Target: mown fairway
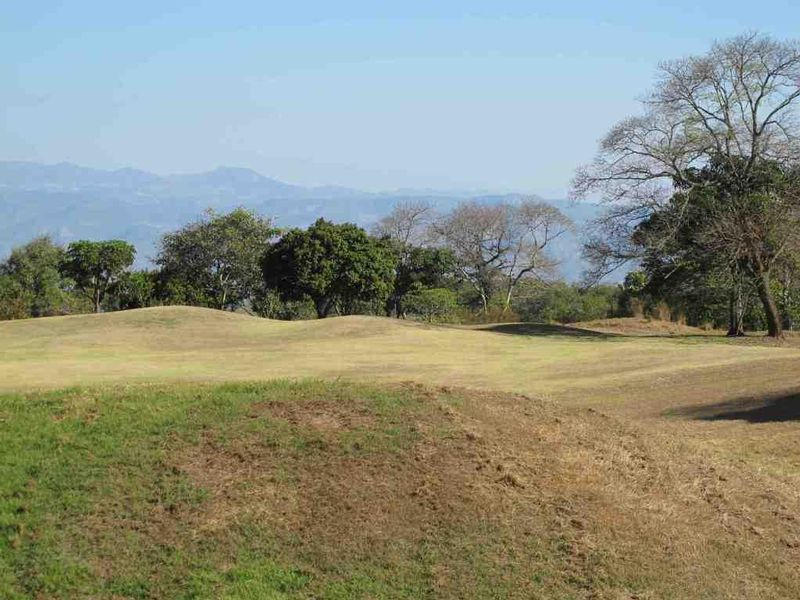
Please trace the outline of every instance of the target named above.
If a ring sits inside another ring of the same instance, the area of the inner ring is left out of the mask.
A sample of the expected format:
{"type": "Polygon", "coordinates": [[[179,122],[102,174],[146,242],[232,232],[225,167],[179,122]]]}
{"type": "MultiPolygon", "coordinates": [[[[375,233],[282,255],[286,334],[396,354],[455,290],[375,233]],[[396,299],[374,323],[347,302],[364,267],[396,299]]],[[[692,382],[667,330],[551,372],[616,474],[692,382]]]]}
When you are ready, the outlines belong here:
{"type": "Polygon", "coordinates": [[[0,598],[797,598],[800,592],[800,350],[793,341],[777,346],[750,340],[726,340],[713,335],[649,336],[608,335],[586,330],[528,325],[497,326],[488,331],[437,327],[365,317],[284,323],[199,309],[167,308],[109,314],[0,323],[0,598]]]}
{"type": "Polygon", "coordinates": [[[337,377],[387,381],[410,380],[428,383],[538,394],[557,394],[564,391],[606,389],[634,381],[650,387],[662,377],[728,367],[780,372],[800,358],[800,346],[777,347],[723,339],[717,335],[634,337],[552,326],[524,325],[500,325],[479,330],[429,326],[415,322],[369,317],[350,317],[313,321],[279,322],[198,308],[172,307],[83,316],[38,319],[0,323],[0,390],[54,389],[66,386],[118,382],[262,380],[277,377],[337,377]]]}

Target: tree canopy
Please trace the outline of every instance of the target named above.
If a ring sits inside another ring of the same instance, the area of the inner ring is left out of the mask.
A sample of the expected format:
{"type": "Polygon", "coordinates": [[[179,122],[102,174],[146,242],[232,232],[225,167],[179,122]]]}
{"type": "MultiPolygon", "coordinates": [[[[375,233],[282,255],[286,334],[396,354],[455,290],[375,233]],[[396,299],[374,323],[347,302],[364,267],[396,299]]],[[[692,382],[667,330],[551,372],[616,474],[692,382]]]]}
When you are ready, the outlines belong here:
{"type": "Polygon", "coordinates": [[[489,300],[496,291],[502,290],[504,311],[510,307],[514,290],[522,279],[528,277],[541,277],[554,268],[555,262],[545,253],[548,246],[572,227],[572,222],[554,206],[529,198],[519,203],[505,203],[491,204],[472,201],[462,203],[449,213],[439,218],[433,225],[433,230],[440,243],[451,250],[455,256],[460,274],[468,281],[478,295],[484,312],[488,309],[489,300]]]}
{"type": "Polygon", "coordinates": [[[238,208],[224,215],[209,210],[201,220],[191,223],[176,231],[167,234],[162,238],[156,264],[162,269],[162,285],[163,293],[169,301],[232,310],[241,306],[253,297],[261,284],[260,260],[277,231],[272,225],[271,221],[243,208],[238,208]]]}
{"type": "Polygon", "coordinates": [[[800,100],[800,45],[796,42],[781,42],[763,35],[749,34],[714,44],[708,54],[662,63],[654,90],[645,98],[643,114],[621,121],[603,138],[595,161],[578,170],[572,190],[578,198],[599,192],[608,206],[606,213],[597,223],[599,234],[588,242],[585,255],[594,262],[593,276],[598,277],[631,260],[639,260],[656,246],[667,247],[690,243],[695,258],[705,255],[701,262],[711,265],[710,254],[718,255],[719,261],[738,271],[731,281],[744,274],[756,289],[765,314],[770,336],[781,336],[781,321],[772,293],[771,276],[775,263],[791,244],[789,230],[800,225],[793,172],[800,153],[800,123],[796,109],[800,100]],[[642,236],[642,225],[655,219],[661,224],[642,236]]]}
{"type": "Polygon", "coordinates": [[[76,289],[91,301],[95,312],[100,312],[102,305],[110,286],[115,283],[125,270],[133,263],[135,256],[135,248],[130,244],[122,240],[94,241],[81,240],[71,243],[67,248],[62,265],[62,271],[74,281],[76,289]]]}
{"type": "Polygon", "coordinates": [[[349,223],[335,224],[320,218],[306,230],[292,229],[285,233],[280,240],[266,251],[261,264],[266,287],[276,290],[284,300],[297,300],[307,297],[312,300],[319,318],[328,317],[334,310],[342,314],[351,314],[359,302],[384,303],[390,292],[394,277],[395,257],[387,243],[371,237],[361,228],[349,223]]]}
{"type": "Polygon", "coordinates": [[[60,269],[64,256],[64,250],[58,246],[47,236],[41,236],[22,246],[14,249],[6,260],[0,264],[0,277],[4,277],[5,283],[2,287],[3,302],[10,315],[38,317],[59,314],[64,311],[66,301],[65,284],[60,269]]]}

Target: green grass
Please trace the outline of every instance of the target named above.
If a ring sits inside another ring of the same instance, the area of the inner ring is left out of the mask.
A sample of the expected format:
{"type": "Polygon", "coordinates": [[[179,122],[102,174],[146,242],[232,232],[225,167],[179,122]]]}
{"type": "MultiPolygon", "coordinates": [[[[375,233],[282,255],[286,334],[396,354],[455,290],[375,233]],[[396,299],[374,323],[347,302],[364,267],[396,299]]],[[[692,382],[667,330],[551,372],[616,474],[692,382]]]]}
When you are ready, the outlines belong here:
{"type": "Polygon", "coordinates": [[[777,527],[781,515],[752,521],[763,509],[756,503],[741,517],[725,505],[709,505],[706,488],[695,483],[709,472],[726,473],[726,498],[740,504],[755,489],[766,489],[790,511],[798,502],[785,493],[795,485],[729,467],[670,440],[640,441],[640,433],[596,413],[568,412],[527,398],[467,393],[413,385],[389,386],[314,381],[269,383],[134,385],[0,396],[0,589],[0,598],[231,598],[613,598],[622,597],[703,598],[738,597],[785,598],[798,580],[786,547],[765,548],[788,533],[777,527]],[[657,542],[666,514],[678,509],[682,516],[670,519],[671,546],[664,548],[657,542]],[[631,452],[643,463],[630,468],[631,452]],[[761,533],[750,533],[755,521],[761,533]]]}
{"type": "MultiPolygon", "coordinates": [[[[354,554],[355,559],[321,568],[312,548],[298,545],[293,533],[245,512],[220,530],[203,529],[203,507],[210,503],[209,492],[182,468],[180,459],[212,438],[214,452],[227,453],[252,443],[272,456],[271,467],[258,475],[295,487],[301,483],[292,477],[316,456],[367,457],[405,455],[419,436],[411,417],[431,410],[417,393],[340,384],[277,382],[212,386],[153,386],[106,389],[75,389],[53,393],[8,395],[0,398],[0,474],[0,598],[154,598],[340,598],[373,597],[417,598],[430,595],[425,546],[394,540],[384,555],[354,554]],[[351,426],[330,436],[269,413],[273,406],[286,408],[322,400],[326,406],[340,406],[369,418],[369,425],[351,426]],[[416,555],[420,560],[404,558],[400,569],[391,563],[398,555],[416,555]]],[[[235,482],[247,498],[247,481],[235,482]]]]}

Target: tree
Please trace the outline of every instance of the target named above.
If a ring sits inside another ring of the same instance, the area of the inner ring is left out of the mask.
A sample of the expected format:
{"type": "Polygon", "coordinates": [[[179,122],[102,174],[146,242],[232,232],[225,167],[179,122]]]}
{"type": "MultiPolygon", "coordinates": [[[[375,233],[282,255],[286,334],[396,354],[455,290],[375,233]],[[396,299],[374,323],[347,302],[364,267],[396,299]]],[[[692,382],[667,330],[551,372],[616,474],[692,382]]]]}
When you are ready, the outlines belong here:
{"type": "Polygon", "coordinates": [[[701,241],[713,255],[725,257],[732,272],[745,274],[752,283],[764,310],[769,336],[781,337],[783,321],[773,294],[771,275],[777,263],[789,254],[796,253],[800,245],[800,172],[796,169],[786,170],[776,161],[761,161],[754,165],[743,185],[733,185],[728,179],[728,164],[717,165],[713,162],[704,170],[712,173],[705,176],[712,180],[712,216],[701,230],[701,241]]]}
{"type": "Polygon", "coordinates": [[[155,297],[158,273],[152,271],[142,270],[122,273],[113,287],[112,292],[116,306],[120,310],[124,310],[148,307],[152,305],[155,297]]]}
{"type": "Polygon", "coordinates": [[[618,316],[622,291],[618,286],[603,285],[586,288],[574,284],[559,282],[538,286],[534,294],[519,305],[517,309],[522,317],[527,321],[567,323],[600,319],[618,316]]]}
{"type": "Polygon", "coordinates": [[[68,245],[62,265],[62,273],[74,280],[76,290],[92,302],[94,312],[99,313],[103,302],[109,289],[133,262],[135,255],[135,248],[129,243],[119,240],[113,240],[96,242],[81,240],[68,245]]]}
{"type": "MultiPolygon", "coordinates": [[[[797,105],[800,100],[800,45],[796,42],[779,42],[763,35],[747,34],[714,45],[708,54],[664,63],[660,66],[655,90],[646,98],[644,115],[626,119],[614,126],[601,142],[599,153],[593,163],[578,170],[573,186],[574,196],[583,197],[596,191],[602,194],[609,210],[597,223],[603,234],[587,243],[587,255],[595,264],[593,275],[598,277],[628,261],[641,258],[642,250],[635,242],[634,233],[639,223],[660,210],[672,200],[676,188],[683,192],[680,197],[684,201],[691,198],[690,189],[708,182],[693,176],[715,163],[725,171],[725,197],[736,203],[752,204],[760,193],[754,193],[751,187],[755,172],[772,163],[786,167],[800,155],[800,123],[797,119],[797,105]]],[[[770,274],[766,266],[753,263],[748,266],[756,285],[768,322],[769,336],[781,336],[780,319],[770,292],[770,274]]],[[[771,235],[762,226],[769,223],[760,222],[747,235],[771,235]]],[[[725,244],[725,249],[733,249],[737,244],[725,244]]]]}
{"type": "MultiPolygon", "coordinates": [[[[455,258],[450,250],[446,248],[430,248],[413,246],[402,251],[396,250],[397,263],[393,288],[387,301],[386,306],[387,315],[403,318],[406,312],[405,301],[409,294],[428,288],[438,288],[445,287],[452,278],[456,263],[455,258]]],[[[391,247],[396,248],[396,244],[391,247]]]]}
{"type": "Polygon", "coordinates": [[[421,246],[425,243],[430,223],[433,216],[433,206],[425,200],[411,200],[413,201],[398,202],[390,213],[375,224],[372,231],[375,236],[388,238],[398,243],[402,249],[421,246]]]}
{"type": "Polygon", "coordinates": [[[5,320],[22,319],[31,317],[29,299],[17,281],[11,276],[0,274],[0,320],[5,320]]]}
{"type": "Polygon", "coordinates": [[[269,220],[243,208],[238,208],[227,214],[218,214],[210,209],[202,218],[162,237],[156,262],[162,269],[161,288],[170,301],[233,310],[252,299],[261,283],[260,259],[277,232],[269,220]]]}
{"type": "Polygon", "coordinates": [[[325,318],[335,310],[342,314],[351,314],[359,302],[384,303],[394,282],[395,257],[387,244],[370,236],[362,229],[350,223],[334,224],[320,218],[306,230],[294,229],[289,231],[265,253],[261,263],[265,286],[278,292],[284,301],[300,300],[307,296],[312,300],[319,318],[325,318]]]}
{"type": "Polygon", "coordinates": [[[442,287],[446,276],[454,270],[455,262],[452,253],[448,249],[423,247],[429,237],[433,208],[428,202],[420,200],[397,203],[390,214],[379,221],[373,228],[374,235],[387,241],[395,254],[397,262],[394,285],[386,304],[386,315],[401,318],[405,316],[404,300],[409,293],[424,287],[442,287]]]}
{"type": "Polygon", "coordinates": [[[456,257],[460,274],[468,281],[478,295],[485,314],[488,309],[489,301],[495,291],[502,288],[504,293],[503,305],[505,313],[510,306],[514,289],[524,277],[540,277],[556,264],[545,255],[545,248],[571,228],[571,221],[553,206],[534,200],[525,200],[516,205],[509,203],[489,204],[472,201],[463,203],[434,223],[433,228],[441,244],[450,249],[456,257]]]}
{"type": "Polygon", "coordinates": [[[555,267],[556,263],[545,253],[546,248],[556,239],[573,228],[573,222],[555,207],[546,203],[532,200],[527,200],[508,208],[508,249],[506,263],[501,269],[504,275],[505,283],[504,312],[508,311],[511,305],[513,291],[522,279],[529,276],[539,276],[555,267]]]}
{"type": "Polygon", "coordinates": [[[416,290],[408,294],[406,301],[406,307],[409,313],[418,315],[430,323],[436,322],[449,321],[458,309],[457,296],[452,290],[445,288],[425,288],[416,290]]]}
{"type": "Polygon", "coordinates": [[[63,248],[54,244],[48,236],[42,236],[20,247],[14,249],[7,260],[0,264],[0,276],[5,276],[7,280],[4,286],[4,302],[17,307],[10,313],[20,316],[38,317],[59,314],[64,310],[66,303],[66,285],[59,270],[64,254],[63,248]]]}
{"type": "Polygon", "coordinates": [[[505,255],[508,249],[507,229],[506,231],[508,206],[503,204],[492,205],[469,201],[461,204],[433,224],[433,229],[441,244],[451,250],[456,258],[459,272],[472,287],[478,296],[484,313],[488,311],[489,300],[496,288],[500,269],[505,263],[505,255]]]}

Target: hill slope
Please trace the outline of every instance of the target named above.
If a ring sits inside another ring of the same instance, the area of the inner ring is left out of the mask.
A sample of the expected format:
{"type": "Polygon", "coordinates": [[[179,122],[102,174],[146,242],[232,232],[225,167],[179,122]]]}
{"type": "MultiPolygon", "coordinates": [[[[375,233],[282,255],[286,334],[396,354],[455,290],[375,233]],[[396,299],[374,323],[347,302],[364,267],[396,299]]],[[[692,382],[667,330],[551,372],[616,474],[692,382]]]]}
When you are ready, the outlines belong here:
{"type": "Polygon", "coordinates": [[[711,336],[629,337],[582,329],[532,325],[507,325],[476,329],[434,327],[388,319],[357,317],[289,323],[194,308],[168,308],[0,323],[0,440],[0,596],[12,598],[466,598],[795,598],[800,596],[800,449],[800,355],[796,347],[753,344],[711,336]],[[334,381],[255,382],[274,377],[338,379],[334,381]],[[66,391],[31,391],[77,385],[66,391]]]}
{"type": "Polygon", "coordinates": [[[0,390],[135,380],[251,380],[271,377],[348,376],[384,380],[414,380],[443,385],[462,385],[527,393],[550,393],[644,380],[654,376],[731,365],[792,361],[800,357],[800,349],[741,344],[714,336],[660,337],[641,338],[600,334],[575,328],[547,328],[506,325],[482,330],[431,326],[414,322],[372,317],[349,317],[293,322],[274,321],[206,309],[185,307],[165,307],[103,314],[60,317],[0,323],[0,390]]]}

